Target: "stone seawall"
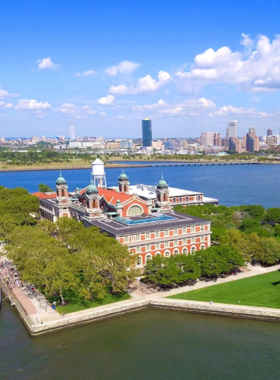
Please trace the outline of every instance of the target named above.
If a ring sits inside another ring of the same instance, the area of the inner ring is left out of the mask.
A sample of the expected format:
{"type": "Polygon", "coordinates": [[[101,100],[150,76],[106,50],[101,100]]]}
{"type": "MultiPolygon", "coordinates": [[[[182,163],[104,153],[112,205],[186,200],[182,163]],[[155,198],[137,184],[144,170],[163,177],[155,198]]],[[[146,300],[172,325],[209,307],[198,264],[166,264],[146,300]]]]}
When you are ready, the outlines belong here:
{"type": "Polygon", "coordinates": [[[177,310],[192,313],[225,317],[276,322],[280,322],[280,309],[274,309],[221,304],[210,304],[202,302],[188,301],[169,299],[151,299],[131,300],[123,301],[113,304],[94,308],[70,314],[62,318],[41,324],[37,324],[27,316],[19,303],[15,300],[11,299],[11,303],[15,301],[14,305],[30,334],[35,337],[43,334],[55,332],[69,328],[73,328],[82,325],[100,321],[128,313],[131,313],[146,309],[155,309],[177,310]]]}

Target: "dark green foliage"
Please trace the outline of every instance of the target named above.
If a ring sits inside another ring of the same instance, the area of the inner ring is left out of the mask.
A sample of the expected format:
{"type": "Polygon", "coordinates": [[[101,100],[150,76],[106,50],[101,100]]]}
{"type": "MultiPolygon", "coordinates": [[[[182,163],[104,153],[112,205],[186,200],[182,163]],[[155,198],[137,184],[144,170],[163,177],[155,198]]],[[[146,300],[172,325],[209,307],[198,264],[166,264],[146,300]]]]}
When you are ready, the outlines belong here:
{"type": "Polygon", "coordinates": [[[15,226],[26,225],[32,225],[36,224],[36,219],[31,215],[35,216],[38,214],[39,208],[39,203],[37,198],[29,194],[27,190],[20,188],[10,189],[4,188],[0,188],[0,237],[5,238],[12,230],[15,226]]]}
{"type": "Polygon", "coordinates": [[[193,281],[199,278],[201,272],[199,266],[195,261],[193,256],[179,255],[173,256],[170,258],[165,258],[158,255],[151,260],[147,262],[144,275],[145,277],[145,282],[151,282],[164,287],[169,287],[174,284],[184,284],[190,281],[193,281]]]}
{"type": "Polygon", "coordinates": [[[270,222],[276,223],[280,224],[280,208],[269,208],[266,213],[265,217],[265,221],[270,222]]]}
{"type": "Polygon", "coordinates": [[[265,238],[260,240],[260,249],[255,253],[253,257],[255,261],[258,261],[264,264],[272,265],[278,263],[280,260],[280,242],[272,238],[265,238]]]}
{"type": "Polygon", "coordinates": [[[42,193],[53,191],[53,189],[51,189],[49,185],[46,185],[42,183],[38,186],[40,192],[44,192],[42,193]]]}

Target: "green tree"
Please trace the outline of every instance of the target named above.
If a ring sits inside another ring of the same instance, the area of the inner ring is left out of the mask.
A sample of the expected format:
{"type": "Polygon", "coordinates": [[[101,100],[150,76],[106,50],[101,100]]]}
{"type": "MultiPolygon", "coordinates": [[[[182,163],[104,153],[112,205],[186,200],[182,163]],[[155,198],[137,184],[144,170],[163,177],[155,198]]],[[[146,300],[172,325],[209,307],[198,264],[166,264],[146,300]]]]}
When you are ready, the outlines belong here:
{"type": "Polygon", "coordinates": [[[265,220],[268,222],[273,222],[279,224],[280,224],[280,208],[268,208],[265,216],[265,220]]]}
{"type": "Polygon", "coordinates": [[[272,238],[265,238],[261,239],[260,244],[261,249],[258,250],[254,255],[254,260],[266,264],[272,265],[279,262],[280,260],[280,243],[274,239],[272,238]]]}
{"type": "Polygon", "coordinates": [[[40,192],[46,193],[44,192],[50,192],[54,190],[52,189],[51,189],[49,185],[46,185],[42,183],[40,183],[38,187],[40,192]]]}

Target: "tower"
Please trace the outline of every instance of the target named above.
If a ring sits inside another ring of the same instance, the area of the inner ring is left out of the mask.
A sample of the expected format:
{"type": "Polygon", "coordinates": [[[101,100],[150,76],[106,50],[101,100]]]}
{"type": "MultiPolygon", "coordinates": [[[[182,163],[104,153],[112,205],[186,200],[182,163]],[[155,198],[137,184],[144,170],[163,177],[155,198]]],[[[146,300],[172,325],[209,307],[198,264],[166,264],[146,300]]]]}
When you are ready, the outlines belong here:
{"type": "Polygon", "coordinates": [[[92,166],[92,176],[93,184],[98,187],[101,188],[107,187],[106,178],[103,161],[98,158],[97,158],[93,161],[92,166]]]}
{"type": "Polygon", "coordinates": [[[228,138],[233,137],[237,137],[237,124],[238,124],[237,120],[233,120],[228,122],[227,135],[228,138]]]}
{"type": "Polygon", "coordinates": [[[97,218],[102,216],[102,211],[100,207],[100,197],[98,193],[98,190],[91,179],[91,182],[87,188],[85,193],[86,209],[86,215],[90,218],[97,218]]]}
{"type": "Polygon", "coordinates": [[[164,179],[162,174],[161,180],[158,182],[156,191],[156,195],[157,199],[156,203],[159,208],[161,208],[161,211],[170,211],[171,209],[171,205],[169,199],[169,189],[168,185],[164,179]]]}
{"type": "Polygon", "coordinates": [[[152,121],[147,118],[144,120],[142,120],[142,132],[143,146],[148,147],[148,146],[152,146],[152,121]]]}
{"type": "Polygon", "coordinates": [[[124,170],[120,176],[119,175],[119,180],[118,184],[119,186],[119,190],[121,193],[125,193],[129,192],[129,181],[127,176],[124,172],[124,170]]]}
{"type": "Polygon", "coordinates": [[[62,177],[61,170],[59,176],[56,182],[56,191],[57,195],[56,197],[56,201],[58,208],[58,217],[70,217],[69,206],[70,203],[69,199],[68,188],[66,181],[66,180],[62,177]]]}
{"type": "Polygon", "coordinates": [[[74,125],[70,125],[69,128],[70,134],[70,138],[71,142],[73,140],[75,140],[75,127],[74,125]]]}

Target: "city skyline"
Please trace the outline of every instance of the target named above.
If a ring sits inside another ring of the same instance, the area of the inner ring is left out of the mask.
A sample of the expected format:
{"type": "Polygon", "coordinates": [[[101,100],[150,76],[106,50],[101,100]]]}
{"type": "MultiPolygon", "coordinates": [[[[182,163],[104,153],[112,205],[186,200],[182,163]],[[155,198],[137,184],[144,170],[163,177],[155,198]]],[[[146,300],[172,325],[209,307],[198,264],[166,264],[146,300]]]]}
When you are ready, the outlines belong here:
{"type": "Polygon", "coordinates": [[[43,1],[35,5],[30,1],[1,4],[0,20],[2,28],[0,75],[0,123],[1,135],[8,137],[39,135],[56,136],[62,134],[67,135],[71,124],[75,124],[76,135],[99,135],[137,138],[141,135],[139,125],[142,119],[149,118],[153,120],[153,133],[157,137],[172,136],[196,137],[203,131],[213,131],[223,134],[227,120],[238,120],[239,135],[244,135],[253,124],[260,134],[265,134],[268,127],[278,132],[280,125],[279,101],[280,77],[277,60],[280,53],[280,41],[277,15],[280,9],[280,4],[270,0],[265,13],[251,0],[245,4],[239,0],[227,6],[227,10],[219,12],[222,2],[217,0],[213,2],[202,1],[198,7],[180,0],[174,6],[165,0],[159,10],[155,2],[144,1],[135,5],[123,0],[117,8],[111,0],[106,5],[83,1],[77,14],[75,4],[68,4],[65,13],[65,2],[43,1]],[[238,23],[232,23],[229,31],[226,14],[231,19],[238,15],[238,23]],[[209,21],[218,27],[210,29],[206,26],[209,21]],[[255,17],[250,16],[253,7],[255,17]],[[260,16],[263,24],[258,22],[260,16]],[[53,18],[55,12],[58,18],[53,18]],[[163,27],[168,22],[168,28],[163,27]]]}

